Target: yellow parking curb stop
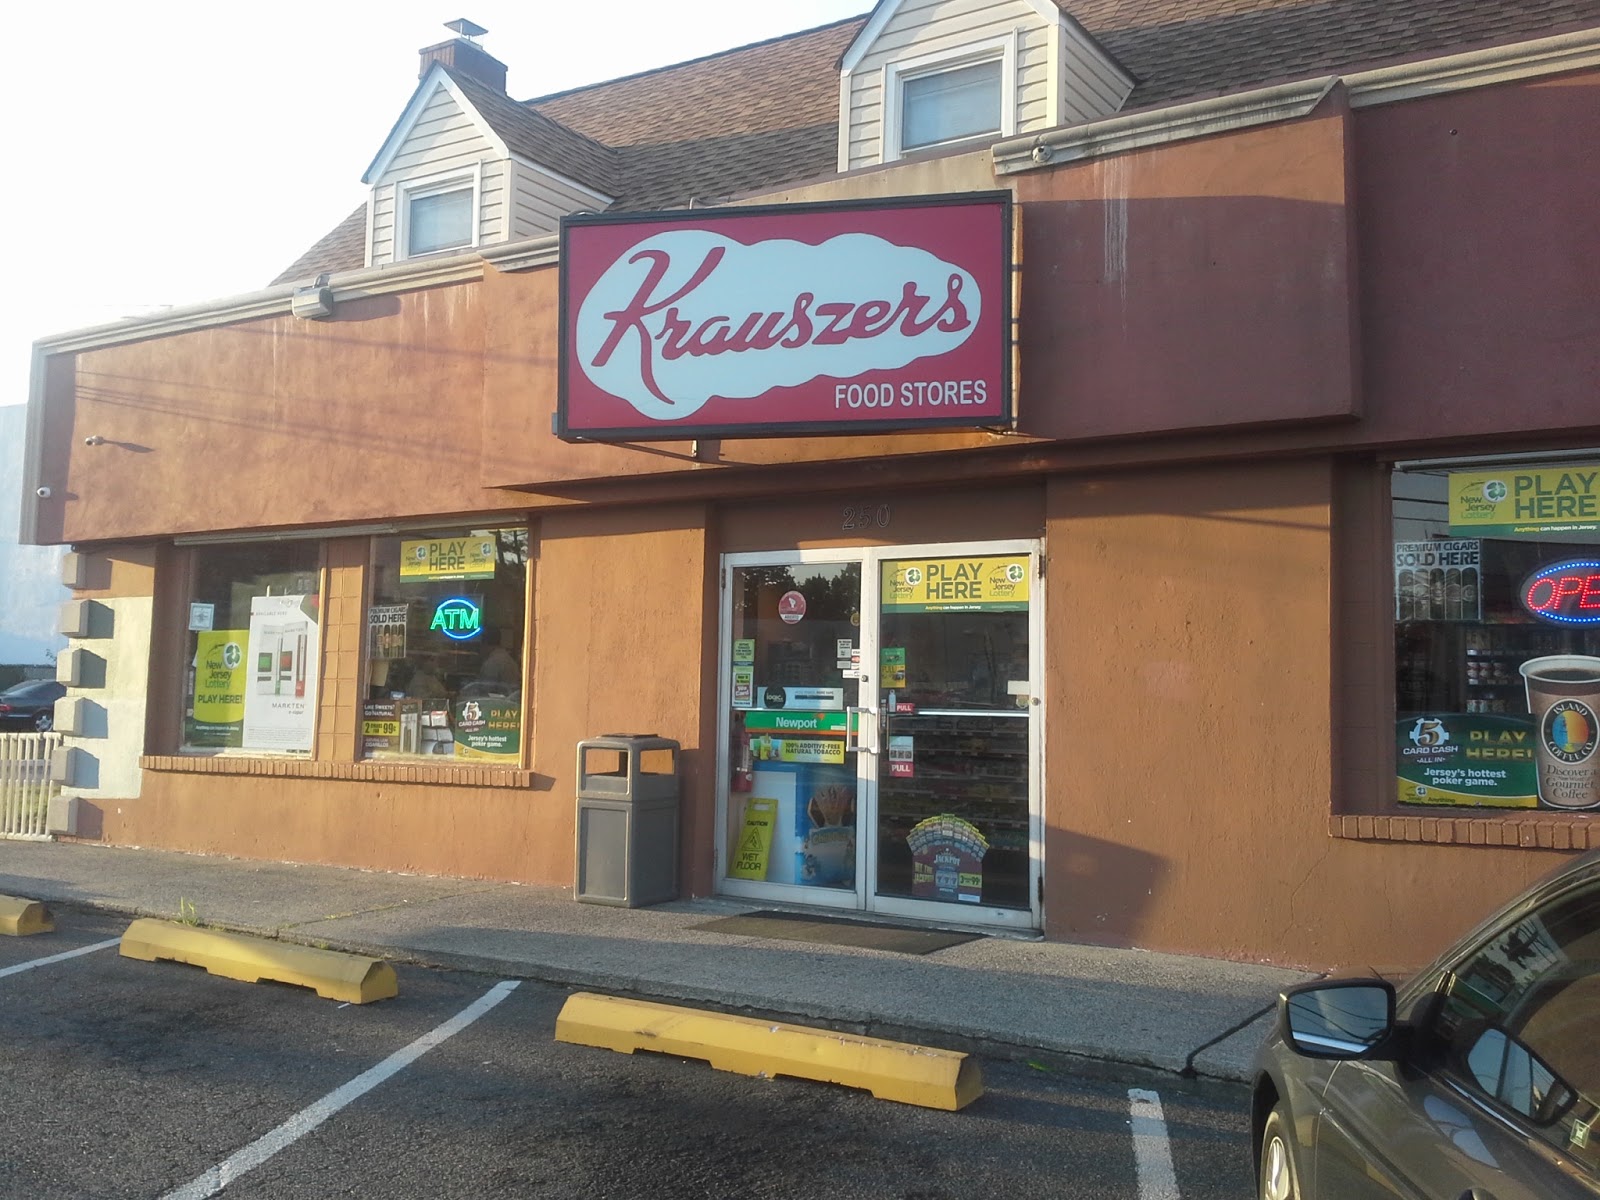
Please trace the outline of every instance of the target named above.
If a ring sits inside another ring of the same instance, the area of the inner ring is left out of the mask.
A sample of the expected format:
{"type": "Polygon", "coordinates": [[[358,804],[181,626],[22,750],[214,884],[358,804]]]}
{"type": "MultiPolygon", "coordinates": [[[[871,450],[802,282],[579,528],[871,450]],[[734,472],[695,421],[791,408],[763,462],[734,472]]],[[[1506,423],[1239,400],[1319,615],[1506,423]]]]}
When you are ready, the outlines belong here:
{"type": "Polygon", "coordinates": [[[834,1083],[869,1091],[877,1098],[950,1111],[960,1110],[983,1093],[980,1064],[966,1054],[893,1041],[590,993],[576,993],[567,1000],[556,1023],[556,1040],[630,1053],[647,1050],[706,1060],[716,1069],[752,1076],[786,1076],[834,1083]]]}
{"type": "Polygon", "coordinates": [[[121,938],[120,955],[143,961],[174,961],[202,967],[211,974],[246,982],[273,981],[311,988],[321,997],[360,1004],[397,996],[399,987],[393,967],[378,959],[290,944],[265,938],[147,918],[134,921],[121,938]]]}
{"type": "Polygon", "coordinates": [[[54,922],[48,910],[41,902],[8,896],[0,896],[0,934],[21,936],[54,931],[54,922]]]}

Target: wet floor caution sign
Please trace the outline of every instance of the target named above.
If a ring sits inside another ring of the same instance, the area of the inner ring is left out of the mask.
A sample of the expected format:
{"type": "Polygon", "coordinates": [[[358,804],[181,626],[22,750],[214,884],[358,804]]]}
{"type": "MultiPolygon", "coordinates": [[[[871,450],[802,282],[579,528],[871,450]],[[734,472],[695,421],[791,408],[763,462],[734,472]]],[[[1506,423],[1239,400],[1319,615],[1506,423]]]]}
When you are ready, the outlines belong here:
{"type": "Polygon", "coordinates": [[[746,804],[743,825],[728,873],[730,877],[760,881],[766,878],[778,803],[772,798],[751,797],[746,804]]]}

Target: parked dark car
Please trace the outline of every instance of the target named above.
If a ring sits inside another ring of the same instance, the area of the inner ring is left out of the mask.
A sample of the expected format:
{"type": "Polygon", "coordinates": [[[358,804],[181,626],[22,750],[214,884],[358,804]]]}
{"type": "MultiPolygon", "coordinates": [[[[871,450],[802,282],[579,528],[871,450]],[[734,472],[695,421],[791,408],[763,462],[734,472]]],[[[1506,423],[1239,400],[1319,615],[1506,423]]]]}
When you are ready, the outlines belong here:
{"type": "Polygon", "coordinates": [[[1405,1198],[1436,1200],[1562,1200],[1600,1197],[1600,850],[1571,861],[1511,901],[1399,989],[1380,979],[1350,979],[1303,985],[1280,996],[1278,1022],[1256,1059],[1253,1111],[1259,1197],[1263,1200],[1405,1198]]]}
{"type": "Polygon", "coordinates": [[[54,680],[33,680],[16,684],[0,693],[0,730],[21,730],[47,732],[53,728],[53,713],[55,701],[65,695],[65,686],[54,680]]]}

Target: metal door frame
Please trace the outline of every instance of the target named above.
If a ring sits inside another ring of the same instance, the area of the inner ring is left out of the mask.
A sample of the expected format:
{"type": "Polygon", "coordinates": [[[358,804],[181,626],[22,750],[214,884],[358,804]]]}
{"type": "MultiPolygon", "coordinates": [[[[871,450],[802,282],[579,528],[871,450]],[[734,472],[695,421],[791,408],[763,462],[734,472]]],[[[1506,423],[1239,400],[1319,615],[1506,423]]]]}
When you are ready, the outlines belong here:
{"type": "Polygon", "coordinates": [[[1044,723],[1045,719],[1042,539],[996,540],[729,553],[721,556],[719,575],[717,763],[714,832],[714,888],[718,895],[951,924],[1033,931],[1042,927],[1042,881],[1044,866],[1044,723]],[[1028,620],[1030,681],[1034,690],[1028,706],[1029,784],[1028,807],[1029,876],[1027,909],[998,908],[876,895],[878,774],[884,762],[879,704],[881,563],[907,557],[957,557],[964,555],[1028,554],[1031,568],[1028,620]],[[864,711],[856,760],[856,888],[852,890],[758,882],[728,877],[732,665],[732,570],[743,567],[834,563],[860,563],[862,575],[859,643],[865,678],[859,681],[858,707],[864,711]]]}

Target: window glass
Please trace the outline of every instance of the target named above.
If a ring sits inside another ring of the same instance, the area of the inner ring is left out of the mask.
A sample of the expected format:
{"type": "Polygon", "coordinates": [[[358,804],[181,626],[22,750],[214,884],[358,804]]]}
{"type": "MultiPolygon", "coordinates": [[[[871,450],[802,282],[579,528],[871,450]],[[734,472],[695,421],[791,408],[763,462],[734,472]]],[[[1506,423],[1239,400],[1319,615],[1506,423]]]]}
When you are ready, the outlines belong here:
{"type": "Polygon", "coordinates": [[[1600,458],[1596,451],[1592,465],[1531,463],[1396,471],[1392,486],[1397,798],[1400,804],[1581,811],[1600,805],[1600,458]]]}
{"type": "Polygon", "coordinates": [[[408,223],[408,253],[414,256],[446,249],[470,245],[472,230],[472,189],[468,187],[454,190],[413,196],[409,200],[408,223]]]}
{"type": "Polygon", "coordinates": [[[193,587],[187,614],[187,676],[182,746],[185,751],[239,750],[309,754],[313,745],[320,660],[320,546],[313,541],[196,548],[193,587]]]}
{"type": "Polygon", "coordinates": [[[1500,932],[1451,974],[1436,1024],[1448,1071],[1521,1118],[1543,1138],[1593,1171],[1600,1166],[1600,1131],[1592,1132],[1600,1106],[1600,887],[1564,899],[1500,932]]]}
{"type": "Polygon", "coordinates": [[[902,149],[914,149],[987,133],[998,133],[1001,128],[1001,61],[997,59],[928,74],[905,78],[900,86],[903,117],[900,143],[902,149]]]}
{"type": "Polygon", "coordinates": [[[525,527],[408,533],[375,541],[371,604],[367,616],[367,674],[362,726],[362,753],[367,758],[438,756],[519,765],[522,759],[524,662],[522,640],[525,627],[528,537],[525,527]]]}

